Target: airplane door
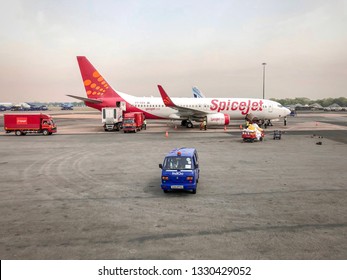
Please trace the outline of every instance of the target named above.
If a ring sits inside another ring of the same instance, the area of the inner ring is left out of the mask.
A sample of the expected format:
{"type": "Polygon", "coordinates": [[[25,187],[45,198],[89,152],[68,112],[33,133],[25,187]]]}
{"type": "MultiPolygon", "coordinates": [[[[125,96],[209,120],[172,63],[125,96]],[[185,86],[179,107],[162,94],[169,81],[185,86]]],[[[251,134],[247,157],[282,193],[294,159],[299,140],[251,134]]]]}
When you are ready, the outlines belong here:
{"type": "Polygon", "coordinates": [[[269,104],[268,107],[268,112],[271,113],[273,112],[273,108],[272,104],[269,104]]]}
{"type": "Polygon", "coordinates": [[[126,103],[122,101],[117,101],[116,103],[116,107],[117,107],[124,111],[126,110],[126,103]]]}

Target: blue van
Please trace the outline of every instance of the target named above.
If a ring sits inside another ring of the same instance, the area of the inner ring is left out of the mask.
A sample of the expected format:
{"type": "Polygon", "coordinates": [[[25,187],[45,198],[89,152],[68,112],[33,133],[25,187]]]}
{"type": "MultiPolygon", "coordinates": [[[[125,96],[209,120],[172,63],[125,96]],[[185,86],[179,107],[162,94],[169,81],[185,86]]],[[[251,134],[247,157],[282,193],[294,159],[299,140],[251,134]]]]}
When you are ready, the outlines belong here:
{"type": "Polygon", "coordinates": [[[197,185],[199,178],[199,172],[200,172],[198,160],[198,156],[197,152],[195,148],[180,148],[170,151],[166,156],[163,162],[163,164],[159,164],[159,168],[163,169],[162,170],[161,182],[161,187],[165,193],[171,190],[183,190],[190,191],[194,194],[196,193],[197,185]]]}

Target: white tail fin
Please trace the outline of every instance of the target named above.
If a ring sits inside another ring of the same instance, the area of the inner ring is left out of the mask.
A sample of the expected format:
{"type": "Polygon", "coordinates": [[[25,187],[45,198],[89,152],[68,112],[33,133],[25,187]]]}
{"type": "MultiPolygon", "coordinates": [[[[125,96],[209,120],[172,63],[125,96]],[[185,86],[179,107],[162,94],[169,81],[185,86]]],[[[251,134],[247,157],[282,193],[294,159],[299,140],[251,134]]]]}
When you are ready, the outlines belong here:
{"type": "Polygon", "coordinates": [[[193,94],[194,98],[205,98],[205,97],[197,87],[192,87],[193,94]]]}

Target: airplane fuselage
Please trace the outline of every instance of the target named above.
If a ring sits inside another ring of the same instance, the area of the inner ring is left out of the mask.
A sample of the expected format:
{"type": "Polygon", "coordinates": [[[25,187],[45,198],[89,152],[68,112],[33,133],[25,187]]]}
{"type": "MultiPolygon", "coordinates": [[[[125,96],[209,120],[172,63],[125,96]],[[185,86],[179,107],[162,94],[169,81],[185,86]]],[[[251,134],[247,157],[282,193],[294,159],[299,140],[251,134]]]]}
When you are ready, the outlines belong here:
{"type": "MultiPolygon", "coordinates": [[[[273,119],[286,116],[288,114],[288,110],[279,103],[269,100],[246,98],[172,98],[175,104],[188,109],[194,109],[205,112],[207,114],[221,113],[224,114],[229,115],[230,119],[244,119],[246,115],[252,113],[260,119],[273,119]]],[[[126,112],[144,112],[147,119],[181,119],[185,118],[184,114],[177,115],[178,110],[166,106],[161,97],[136,97],[117,91],[121,98],[99,98],[104,102],[97,104],[86,104],[100,111],[103,107],[114,107],[117,101],[126,101],[126,112]]]]}

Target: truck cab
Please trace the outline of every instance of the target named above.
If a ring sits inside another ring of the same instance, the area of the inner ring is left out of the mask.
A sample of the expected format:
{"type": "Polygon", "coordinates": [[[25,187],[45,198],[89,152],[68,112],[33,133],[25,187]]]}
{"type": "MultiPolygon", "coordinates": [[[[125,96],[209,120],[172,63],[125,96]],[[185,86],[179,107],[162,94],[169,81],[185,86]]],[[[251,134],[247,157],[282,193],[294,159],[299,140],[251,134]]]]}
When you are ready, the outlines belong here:
{"type": "Polygon", "coordinates": [[[197,185],[199,178],[200,168],[199,170],[198,154],[195,148],[180,148],[171,151],[166,155],[162,164],[159,164],[159,168],[163,169],[162,170],[161,179],[161,186],[162,190],[166,193],[169,191],[177,190],[181,190],[190,191],[194,194],[196,193],[197,185]]]}
{"type": "Polygon", "coordinates": [[[57,132],[56,126],[54,120],[52,118],[48,117],[47,118],[43,118],[42,121],[41,126],[41,130],[44,135],[51,135],[53,133],[57,132]]]}
{"type": "Polygon", "coordinates": [[[123,119],[123,129],[124,133],[129,132],[133,132],[135,133],[143,128],[144,122],[144,114],[141,112],[135,112],[131,113],[125,113],[123,119]]]}

